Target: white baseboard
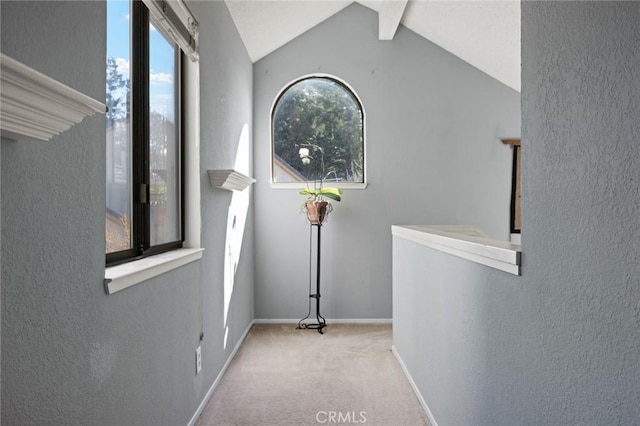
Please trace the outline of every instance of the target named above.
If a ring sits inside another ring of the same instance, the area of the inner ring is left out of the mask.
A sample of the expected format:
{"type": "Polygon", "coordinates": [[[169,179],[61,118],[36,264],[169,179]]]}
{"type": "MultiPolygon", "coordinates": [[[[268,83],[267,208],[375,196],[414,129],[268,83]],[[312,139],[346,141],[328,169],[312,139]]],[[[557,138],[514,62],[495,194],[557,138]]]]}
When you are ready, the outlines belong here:
{"type": "Polygon", "coordinates": [[[254,324],[255,320],[250,323],[245,331],[239,340],[231,353],[227,359],[221,370],[217,376],[214,382],[206,394],[201,403],[189,422],[187,426],[194,426],[205,407],[218,385],[236,354],[239,349],[246,338],[250,330],[254,324]]]}
{"type": "Polygon", "coordinates": [[[433,415],[416,384],[401,358],[393,344],[391,349],[394,356],[398,362],[401,368],[409,382],[415,394],[423,408],[432,426],[438,426],[438,425],[433,415]]]}
{"type": "MultiPolygon", "coordinates": [[[[366,319],[326,319],[327,325],[334,324],[392,324],[392,319],[386,319],[368,318],[366,319]]],[[[255,319],[254,322],[256,324],[296,324],[301,320],[297,319],[255,319]]],[[[309,319],[313,321],[314,317],[309,319]]]]}

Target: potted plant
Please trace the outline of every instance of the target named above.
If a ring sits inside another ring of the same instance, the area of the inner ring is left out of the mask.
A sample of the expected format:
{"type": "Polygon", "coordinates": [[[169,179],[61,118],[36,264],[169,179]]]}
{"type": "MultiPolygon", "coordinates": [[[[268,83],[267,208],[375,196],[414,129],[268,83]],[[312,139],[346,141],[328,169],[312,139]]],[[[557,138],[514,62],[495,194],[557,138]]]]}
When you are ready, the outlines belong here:
{"type": "Polygon", "coordinates": [[[319,166],[319,179],[313,179],[313,187],[310,186],[307,173],[307,187],[299,191],[300,194],[306,196],[302,209],[306,212],[308,220],[313,224],[322,224],[325,220],[328,214],[332,211],[333,207],[325,198],[340,202],[342,191],[337,188],[324,187],[324,181],[332,172],[333,170],[325,171],[324,158],[324,153],[322,148],[315,144],[302,144],[299,150],[299,155],[303,164],[310,167],[314,171],[319,166]]]}

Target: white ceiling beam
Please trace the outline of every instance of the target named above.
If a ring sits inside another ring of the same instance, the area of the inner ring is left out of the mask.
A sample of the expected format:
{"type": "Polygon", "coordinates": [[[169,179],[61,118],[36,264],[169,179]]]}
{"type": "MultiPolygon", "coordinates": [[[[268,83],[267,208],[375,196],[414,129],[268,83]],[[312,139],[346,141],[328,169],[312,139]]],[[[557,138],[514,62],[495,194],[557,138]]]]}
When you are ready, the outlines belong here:
{"type": "Polygon", "coordinates": [[[379,24],[379,40],[393,40],[395,34],[403,16],[408,0],[386,0],[381,2],[378,12],[379,24]]]}

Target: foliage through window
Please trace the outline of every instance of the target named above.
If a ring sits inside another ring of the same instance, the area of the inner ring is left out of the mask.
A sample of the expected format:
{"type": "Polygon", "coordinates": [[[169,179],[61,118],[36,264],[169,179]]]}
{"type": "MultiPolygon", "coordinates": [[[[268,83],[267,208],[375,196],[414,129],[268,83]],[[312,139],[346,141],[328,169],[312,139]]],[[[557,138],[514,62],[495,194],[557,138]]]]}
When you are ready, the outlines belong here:
{"type": "Polygon", "coordinates": [[[161,32],[142,1],[108,0],[107,5],[107,23],[106,98],[108,109],[107,117],[106,212],[105,230],[107,263],[111,264],[180,247],[182,243],[182,167],[180,75],[181,51],[174,41],[161,32]]]}
{"type": "Polygon", "coordinates": [[[309,76],[296,81],[284,89],[276,100],[272,112],[272,181],[278,183],[311,181],[364,183],[364,112],[361,104],[354,92],[345,84],[335,78],[327,76],[309,76]],[[323,153],[324,171],[301,161],[299,153],[302,147],[320,147],[323,153]]]}

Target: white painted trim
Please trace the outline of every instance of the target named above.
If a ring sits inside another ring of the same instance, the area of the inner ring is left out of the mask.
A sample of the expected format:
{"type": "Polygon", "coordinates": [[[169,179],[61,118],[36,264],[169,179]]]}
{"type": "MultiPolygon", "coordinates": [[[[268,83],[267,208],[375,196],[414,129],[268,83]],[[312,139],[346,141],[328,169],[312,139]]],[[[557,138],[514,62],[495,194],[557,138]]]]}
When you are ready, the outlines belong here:
{"type": "Polygon", "coordinates": [[[240,172],[230,169],[219,169],[217,170],[207,170],[211,187],[218,188],[233,191],[233,190],[242,191],[255,182],[256,180],[240,172]]]}
{"type": "MultiPolygon", "coordinates": [[[[283,182],[277,183],[271,182],[271,189],[291,189],[300,190],[306,188],[307,186],[313,186],[313,182],[310,182],[309,185],[305,182],[283,182]]],[[[364,189],[367,187],[367,183],[343,182],[325,182],[325,186],[342,189],[364,189]]]]}
{"type": "MultiPolygon", "coordinates": [[[[369,318],[365,319],[325,319],[328,327],[332,324],[392,324],[392,319],[384,319],[369,318]]],[[[257,324],[297,324],[301,319],[256,319],[253,321],[257,324]]]]}
{"type": "Polygon", "coordinates": [[[185,77],[184,89],[186,97],[184,104],[185,110],[185,118],[184,129],[186,150],[184,154],[186,163],[184,172],[185,180],[185,233],[183,246],[193,248],[201,247],[202,222],[201,218],[200,155],[200,75],[199,62],[187,61],[183,70],[185,77]]]}
{"type": "Polygon", "coordinates": [[[392,228],[392,235],[456,256],[497,269],[516,275],[520,275],[521,246],[512,243],[468,235],[469,226],[460,226],[455,225],[447,226],[394,226],[392,228]]]}
{"type": "Polygon", "coordinates": [[[165,273],[194,261],[201,259],[204,249],[198,248],[183,248],[163,253],[127,263],[106,268],[104,284],[106,294],[110,295],[117,292],[149,279],[165,273]]]}
{"type": "Polygon", "coordinates": [[[438,426],[438,425],[431,411],[423,397],[418,387],[412,377],[407,368],[396,349],[395,346],[392,345],[391,351],[398,362],[402,370],[410,384],[416,396],[424,410],[432,426],[438,426]]]}
{"type": "Polygon", "coordinates": [[[207,392],[201,403],[189,422],[187,426],[194,426],[198,419],[223,377],[236,354],[245,340],[250,330],[254,326],[255,320],[249,324],[249,325],[241,337],[226,361],[210,388],[207,392]]]}
{"type": "Polygon", "coordinates": [[[106,106],[102,103],[5,55],[0,53],[0,77],[1,81],[0,100],[0,119],[1,137],[13,140],[39,140],[48,141],[54,136],[66,131],[75,124],[79,123],[86,117],[98,113],[106,113],[106,106]]]}
{"type": "Polygon", "coordinates": [[[393,40],[397,30],[401,22],[408,0],[397,0],[393,1],[385,1],[381,2],[378,12],[379,30],[379,40],[393,40]]]}
{"type": "Polygon", "coordinates": [[[198,48],[199,30],[199,24],[182,0],[143,0],[151,15],[154,18],[152,22],[157,29],[161,30],[178,45],[188,58],[195,63],[199,58],[198,48]],[[188,34],[183,34],[185,30],[188,34]]]}
{"type": "Polygon", "coordinates": [[[379,318],[349,319],[332,319],[330,318],[325,320],[327,321],[327,326],[330,326],[332,324],[392,324],[392,319],[379,318]]]}

